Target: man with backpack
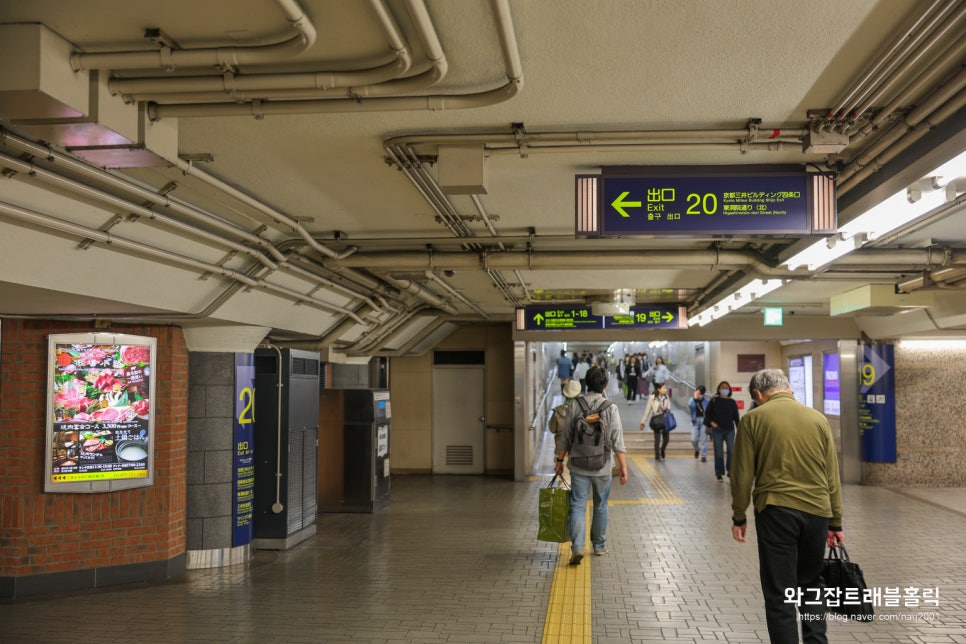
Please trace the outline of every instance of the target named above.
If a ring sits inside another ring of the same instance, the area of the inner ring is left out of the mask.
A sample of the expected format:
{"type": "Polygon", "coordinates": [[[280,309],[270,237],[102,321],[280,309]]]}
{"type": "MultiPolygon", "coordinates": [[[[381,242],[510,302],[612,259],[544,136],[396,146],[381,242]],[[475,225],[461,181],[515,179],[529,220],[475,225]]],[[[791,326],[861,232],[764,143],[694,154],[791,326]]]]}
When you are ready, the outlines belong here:
{"type": "Polygon", "coordinates": [[[579,396],[571,406],[565,423],[556,457],[555,472],[561,475],[565,456],[570,455],[568,465],[571,481],[571,498],[570,531],[572,542],[570,565],[578,565],[583,558],[586,529],[585,511],[592,490],[594,507],[590,536],[595,556],[607,554],[606,533],[608,518],[608,502],[615,457],[620,467],[620,484],[626,484],[628,476],[622,427],[617,407],[602,395],[608,381],[607,371],[595,365],[588,372],[586,377],[587,395],[579,396]]]}

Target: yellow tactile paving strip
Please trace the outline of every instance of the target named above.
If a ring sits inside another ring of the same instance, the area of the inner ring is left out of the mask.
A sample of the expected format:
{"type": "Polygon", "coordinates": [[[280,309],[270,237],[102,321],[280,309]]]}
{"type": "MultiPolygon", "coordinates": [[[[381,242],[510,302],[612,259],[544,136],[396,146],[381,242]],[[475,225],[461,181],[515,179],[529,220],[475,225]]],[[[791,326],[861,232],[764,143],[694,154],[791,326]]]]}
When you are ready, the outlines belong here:
{"type": "Polygon", "coordinates": [[[570,543],[563,543],[559,545],[557,565],[554,574],[542,641],[545,644],[570,643],[591,643],[591,568],[590,563],[592,559],[589,532],[592,504],[588,502],[586,519],[588,528],[586,532],[584,552],[591,556],[585,556],[581,564],[576,566],[569,566],[570,550],[570,543]]]}
{"type": "Polygon", "coordinates": [[[646,484],[655,496],[634,500],[611,500],[609,505],[632,504],[671,505],[684,505],[684,501],[672,489],[654,467],[650,459],[643,455],[632,455],[628,454],[627,457],[643,475],[646,484]]]}
{"type": "MultiPolygon", "coordinates": [[[[591,562],[593,558],[590,540],[590,531],[592,504],[588,502],[586,518],[587,529],[584,550],[587,555],[579,566],[569,566],[570,546],[567,542],[560,544],[542,640],[543,644],[576,643],[586,644],[592,641],[591,624],[591,562]]],[[[656,505],[683,505],[684,501],[676,494],[645,456],[627,455],[629,459],[641,473],[654,496],[635,500],[610,500],[609,505],[651,504],[656,505]]]]}

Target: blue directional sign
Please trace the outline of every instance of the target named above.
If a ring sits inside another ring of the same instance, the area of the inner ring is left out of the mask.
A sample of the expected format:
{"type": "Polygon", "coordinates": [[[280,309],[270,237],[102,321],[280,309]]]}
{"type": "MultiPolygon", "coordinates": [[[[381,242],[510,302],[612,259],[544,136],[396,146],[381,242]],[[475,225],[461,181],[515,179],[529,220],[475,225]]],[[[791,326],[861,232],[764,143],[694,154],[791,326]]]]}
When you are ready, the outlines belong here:
{"type": "Polygon", "coordinates": [[[590,306],[533,305],[517,310],[517,329],[524,330],[555,331],[560,330],[644,329],[671,329],[686,328],[686,312],[683,306],[669,305],[637,305],[627,315],[607,316],[594,315],[590,306]]]}
{"type": "Polygon", "coordinates": [[[607,233],[685,233],[809,233],[806,176],[801,174],[794,176],[645,178],[617,178],[603,177],[603,193],[604,207],[603,230],[607,233]]]}
{"type": "Polygon", "coordinates": [[[579,175],[577,179],[577,233],[589,236],[612,237],[640,235],[686,235],[731,234],[788,235],[816,234],[836,229],[835,183],[828,177],[808,173],[796,166],[782,166],[777,169],[764,169],[760,166],[740,167],[645,167],[614,168],[599,176],[579,175]],[[588,188],[587,181],[598,182],[597,189],[588,188]]]}

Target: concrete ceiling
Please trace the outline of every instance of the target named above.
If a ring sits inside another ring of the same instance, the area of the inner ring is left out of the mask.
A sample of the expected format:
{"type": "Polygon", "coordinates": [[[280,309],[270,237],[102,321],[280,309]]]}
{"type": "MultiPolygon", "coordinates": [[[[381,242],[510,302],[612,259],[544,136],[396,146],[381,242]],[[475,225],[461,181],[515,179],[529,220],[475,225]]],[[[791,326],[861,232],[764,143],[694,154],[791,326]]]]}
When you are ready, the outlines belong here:
{"type": "MultiPolygon", "coordinates": [[[[229,292],[224,274],[99,244],[80,249],[81,236],[0,214],[0,315],[95,315],[131,320],[139,314],[184,323],[266,326],[278,340],[308,340],[353,354],[402,353],[448,321],[511,320],[514,308],[530,299],[569,301],[619,288],[638,289],[638,303],[675,300],[694,314],[756,274],[747,267],[671,261],[665,267],[621,263],[621,256],[723,250],[753,253],[771,266],[812,240],[764,236],[584,239],[574,237],[574,177],[612,166],[797,164],[828,172],[854,173],[877,140],[937,92],[948,90],[942,123],[927,122],[898,144],[908,150],[873,173],[859,173],[840,200],[840,224],[964,150],[962,68],[963,2],[937,2],[935,46],[903,67],[904,72],[873,101],[865,117],[875,117],[917,79],[930,79],[909,91],[870,136],[858,137],[838,155],[804,153],[796,135],[769,142],[773,130],[800,132],[810,126],[809,112],[832,109],[904,31],[932,18],[926,3],[909,0],[770,0],[510,0],[506,3],[477,0],[313,0],[107,1],[36,0],[0,4],[0,24],[41,23],[82,53],[158,50],[143,33],[157,27],[181,50],[261,45],[293,36],[283,8],[300,6],[318,34],[306,51],[287,59],[232,67],[233,78],[264,74],[356,71],[386,64],[392,54],[377,17],[381,6],[396,23],[412,54],[411,75],[428,70],[427,45],[416,26],[424,5],[449,69],[434,86],[398,93],[399,97],[432,97],[420,108],[353,93],[318,110],[305,101],[291,110],[317,113],[274,114],[268,106],[285,103],[285,95],[252,93],[195,98],[135,95],[159,121],[144,121],[147,129],[176,124],[176,153],[206,174],[237,188],[266,207],[254,206],[161,159],[157,166],[113,169],[112,174],[197,208],[287,253],[295,253],[302,271],[270,269],[218,243],[142,216],[112,225],[109,233],[261,281],[229,292]],[[486,144],[487,194],[451,196],[452,216],[466,227],[459,238],[440,221],[437,211],[389,157],[385,142],[408,136],[429,177],[438,179],[441,136],[477,134],[486,144]],[[538,147],[527,138],[555,132],[589,141],[577,133],[742,130],[759,118],[763,134],[751,145],[694,138],[695,145],[538,147]],[[515,96],[486,106],[463,109],[456,97],[505,87],[508,73],[496,15],[502,5],[508,6],[522,78],[515,96]],[[564,262],[546,268],[484,269],[488,257],[526,252],[600,255],[602,267],[584,268],[564,262]],[[281,213],[335,254],[357,248],[345,261],[329,258],[267,212],[281,213]],[[444,273],[432,256],[463,253],[479,260],[444,273]],[[425,254],[427,267],[376,261],[403,250],[425,254]],[[916,132],[940,131],[939,143],[916,132]],[[196,116],[213,107],[222,114],[196,116]]],[[[871,283],[893,284],[938,267],[915,262],[876,264],[874,251],[935,245],[966,250],[965,216],[955,203],[927,224],[863,251],[868,259],[803,275],[733,316],[756,316],[762,304],[783,306],[818,320],[828,315],[830,296],[871,283]]],[[[8,171],[0,183],[0,202],[97,230],[121,210],[98,198],[59,187],[0,159],[8,171]]],[[[935,293],[944,317],[906,333],[966,332],[966,295],[947,287],[935,293]]],[[[224,69],[120,69],[108,63],[99,73],[116,80],[224,76],[224,69]]],[[[91,185],[98,183],[7,141],[0,153],[91,185]]],[[[0,111],[0,126],[19,140],[47,139],[48,130],[0,111]]],[[[32,55],[16,53],[0,76],[0,100],[17,82],[10,70],[30,67],[32,55]]],[[[712,338],[720,321],[694,332],[712,338]]],[[[54,150],[69,158],[78,154],[55,143],[54,150]]],[[[875,330],[889,336],[888,326],[876,319],[875,330]]],[[[70,69],[67,58],[51,63],[70,69]]]]}

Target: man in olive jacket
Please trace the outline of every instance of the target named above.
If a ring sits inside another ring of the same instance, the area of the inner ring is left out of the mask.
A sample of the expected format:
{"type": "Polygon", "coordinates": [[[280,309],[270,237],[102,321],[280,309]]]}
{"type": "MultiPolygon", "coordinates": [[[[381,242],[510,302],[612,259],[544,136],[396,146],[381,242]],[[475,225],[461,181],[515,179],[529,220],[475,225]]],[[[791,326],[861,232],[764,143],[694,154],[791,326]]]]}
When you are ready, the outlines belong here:
{"type": "MultiPolygon", "coordinates": [[[[754,374],[749,384],[750,395],[759,406],[745,414],[738,425],[731,475],[733,510],[733,537],[744,543],[747,525],[746,510],[753,496],[758,544],[761,582],[768,630],[772,643],[798,642],[795,597],[814,597],[816,591],[790,598],[786,593],[824,587],[821,578],[825,546],[843,542],[841,487],[835,445],[825,415],[795,401],[787,376],[779,369],[765,369],[754,374]]],[[[827,643],[824,606],[800,605],[803,642],[827,643]]]]}

